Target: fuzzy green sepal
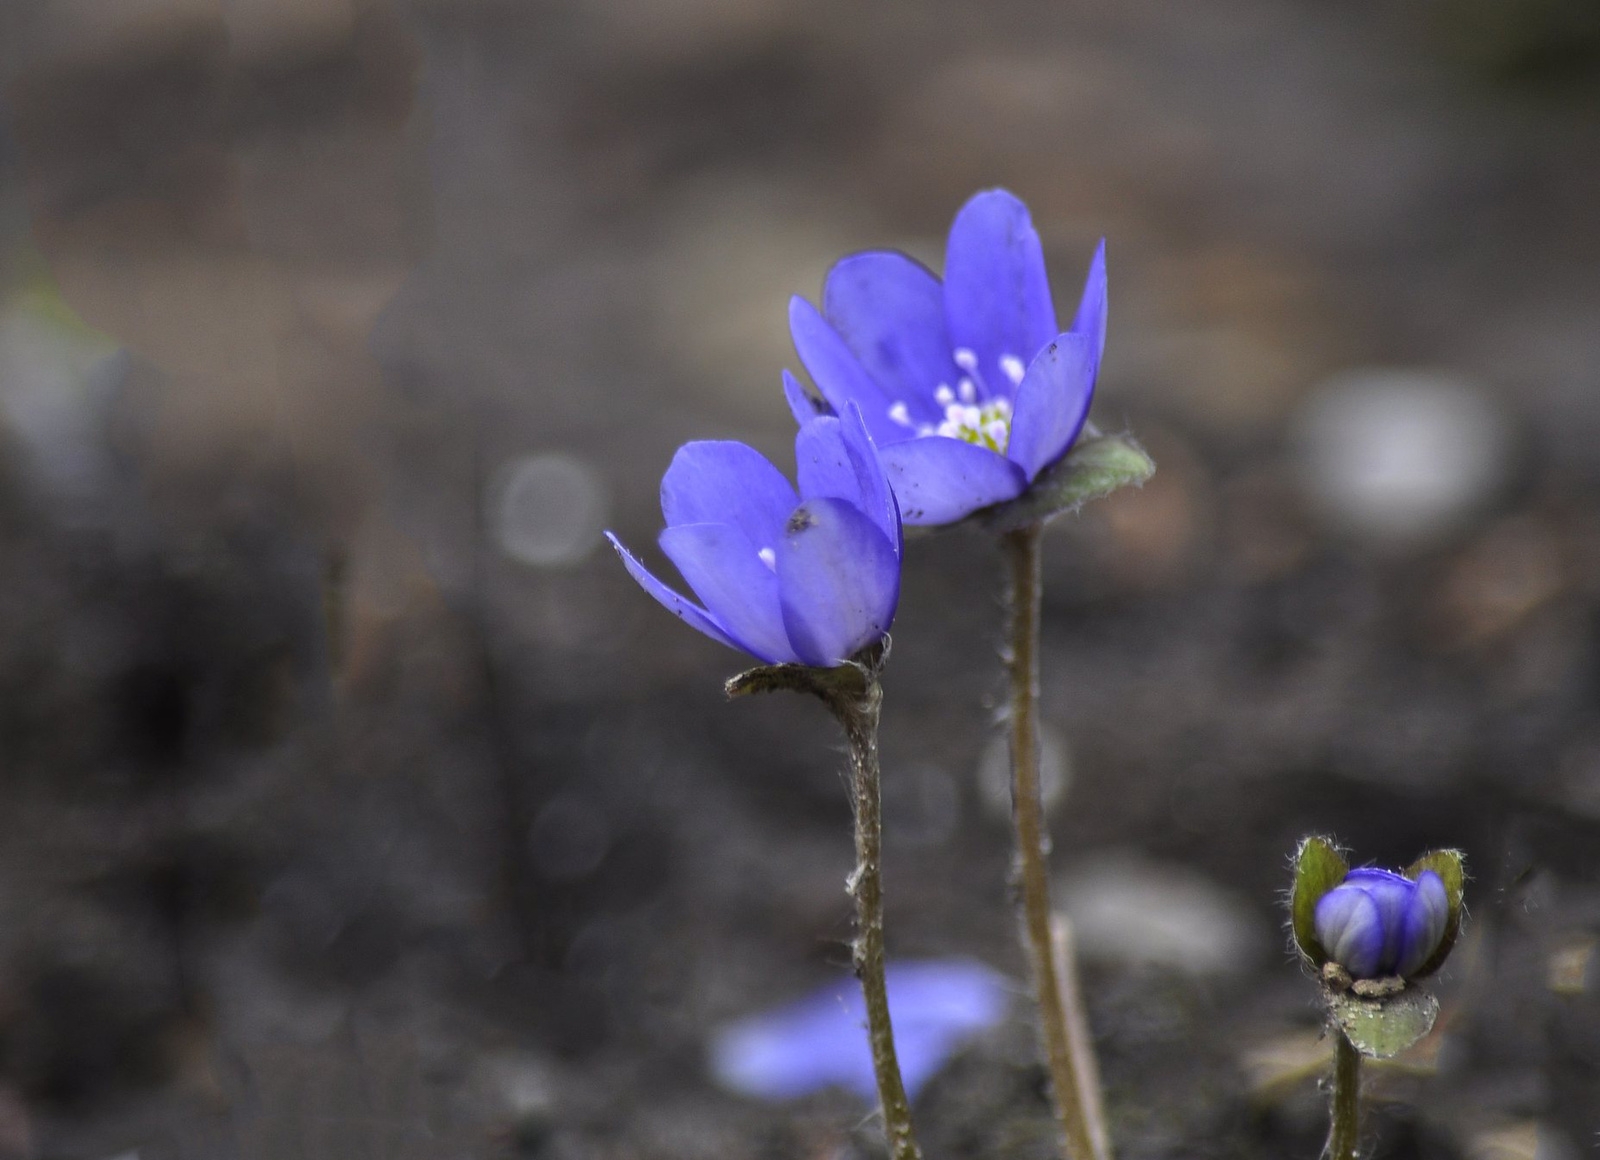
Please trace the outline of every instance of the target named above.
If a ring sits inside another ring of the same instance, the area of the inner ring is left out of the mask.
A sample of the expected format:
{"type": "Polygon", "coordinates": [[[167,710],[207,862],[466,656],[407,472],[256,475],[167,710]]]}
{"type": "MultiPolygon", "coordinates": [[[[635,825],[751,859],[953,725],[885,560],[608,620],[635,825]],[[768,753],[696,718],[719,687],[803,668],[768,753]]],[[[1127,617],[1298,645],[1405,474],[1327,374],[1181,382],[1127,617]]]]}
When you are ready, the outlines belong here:
{"type": "Polygon", "coordinates": [[[843,663],[832,667],[816,667],[795,663],[758,666],[739,674],[725,682],[724,691],[729,698],[783,690],[809,693],[831,703],[839,699],[855,699],[864,696],[881,674],[889,653],[890,639],[886,636],[843,663]]]}
{"type": "Polygon", "coordinates": [[[1045,469],[1018,498],[977,511],[968,519],[990,532],[1004,533],[1047,522],[1059,515],[1078,511],[1090,500],[1102,498],[1126,486],[1141,486],[1154,475],[1157,466],[1138,442],[1128,435],[1084,435],[1059,462],[1045,469]]]}
{"type": "Polygon", "coordinates": [[[1316,935],[1314,917],[1317,902],[1343,880],[1349,870],[1349,865],[1330,839],[1313,835],[1302,841],[1294,857],[1294,875],[1290,900],[1292,930],[1297,949],[1312,966],[1320,969],[1331,958],[1316,935]]]}

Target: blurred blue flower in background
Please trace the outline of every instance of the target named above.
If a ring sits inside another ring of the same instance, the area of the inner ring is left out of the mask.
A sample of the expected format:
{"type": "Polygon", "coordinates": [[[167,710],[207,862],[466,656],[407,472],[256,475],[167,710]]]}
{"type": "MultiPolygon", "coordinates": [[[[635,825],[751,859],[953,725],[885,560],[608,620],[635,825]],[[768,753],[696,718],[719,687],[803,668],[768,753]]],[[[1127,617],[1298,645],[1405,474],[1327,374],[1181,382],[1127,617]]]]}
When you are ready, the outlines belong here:
{"type": "Polygon", "coordinates": [[[743,443],[723,441],[690,442],[679,449],[661,483],[661,505],[667,525],[658,542],[702,603],[697,605],[657,580],[610,532],[606,534],[636,581],[660,603],[706,636],[769,663],[799,663],[823,668],[838,665],[888,633],[897,607],[903,542],[898,508],[860,410],[848,405],[836,416],[809,415],[796,437],[799,492],[759,453],[743,443]]]}
{"type": "Polygon", "coordinates": [[[949,233],[943,282],[916,261],[898,252],[872,251],[847,256],[833,267],[826,280],[821,311],[799,296],[791,300],[790,323],[795,349],[829,406],[835,411],[858,403],[881,452],[907,524],[939,525],[1020,495],[1037,475],[1068,452],[1086,421],[1105,342],[1108,303],[1103,240],[1094,257],[1076,316],[1068,332],[1059,332],[1039,239],[1027,209],[1013,194],[997,189],[977,194],[961,208],[949,233]]]}
{"type": "Polygon", "coordinates": [[[1315,934],[1331,958],[1357,979],[1392,976],[1409,977],[1419,970],[1439,947],[1449,922],[1450,900],[1442,878],[1432,870],[1423,871],[1415,881],[1382,869],[1358,869],[1350,871],[1341,883],[1317,901],[1314,913],[1315,934]]]}
{"type": "MultiPolygon", "coordinates": [[[[853,978],[842,980],[791,1004],[731,1024],[717,1031],[710,1048],[712,1071],[722,1085],[737,1092],[771,1100],[793,1099],[833,1086],[845,1087],[871,1102],[877,1098],[862,995],[853,978]]],[[[963,1044],[1000,1021],[1010,1001],[1007,979],[979,962],[957,959],[895,962],[886,967],[887,990],[898,1058],[907,1094],[913,1097],[963,1044]]]]}

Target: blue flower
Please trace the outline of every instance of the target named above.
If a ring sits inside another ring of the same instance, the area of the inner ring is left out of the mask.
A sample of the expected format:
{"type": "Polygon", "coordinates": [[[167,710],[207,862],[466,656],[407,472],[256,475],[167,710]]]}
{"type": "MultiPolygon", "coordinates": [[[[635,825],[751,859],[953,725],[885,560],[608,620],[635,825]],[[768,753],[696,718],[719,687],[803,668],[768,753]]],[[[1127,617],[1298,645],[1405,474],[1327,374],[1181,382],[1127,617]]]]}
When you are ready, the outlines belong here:
{"type": "Polygon", "coordinates": [[[1393,872],[1377,869],[1350,870],[1341,883],[1317,901],[1313,915],[1316,936],[1331,958],[1357,979],[1413,975],[1428,962],[1444,938],[1450,915],[1450,901],[1443,879],[1432,870],[1424,870],[1414,881],[1393,872]]]}
{"type": "Polygon", "coordinates": [[[1004,189],[973,196],[959,212],[948,236],[944,282],[912,259],[897,252],[871,251],[847,256],[833,267],[825,282],[822,311],[801,298],[791,300],[790,323],[796,350],[826,401],[835,412],[857,403],[879,448],[907,524],[936,525],[952,522],[980,508],[1014,498],[1073,445],[1087,417],[1105,342],[1107,301],[1103,240],[1096,252],[1072,327],[1060,334],[1038,237],[1025,205],[1004,189]]]}
{"type": "MultiPolygon", "coordinates": [[[[862,995],[854,980],[842,980],[792,1004],[742,1020],[718,1031],[711,1045],[711,1068],[721,1083],[732,1090],[766,1099],[793,1099],[832,1086],[842,1086],[873,1102],[877,1097],[862,995]]],[[[1009,1002],[1006,979],[984,965],[966,960],[932,960],[890,963],[886,968],[886,981],[898,1058],[907,1094],[913,1097],[961,1045],[1002,1018],[1009,1002]]]]}
{"type": "Polygon", "coordinates": [[[656,600],[706,636],[767,662],[832,667],[885,636],[893,620],[899,593],[902,534],[897,505],[860,411],[851,405],[835,416],[810,415],[796,436],[799,494],[770,462],[744,443],[721,441],[690,442],[679,449],[661,483],[661,505],[667,525],[658,542],[702,603],[693,603],[658,580],[610,532],[606,534],[636,581],[656,600]]]}

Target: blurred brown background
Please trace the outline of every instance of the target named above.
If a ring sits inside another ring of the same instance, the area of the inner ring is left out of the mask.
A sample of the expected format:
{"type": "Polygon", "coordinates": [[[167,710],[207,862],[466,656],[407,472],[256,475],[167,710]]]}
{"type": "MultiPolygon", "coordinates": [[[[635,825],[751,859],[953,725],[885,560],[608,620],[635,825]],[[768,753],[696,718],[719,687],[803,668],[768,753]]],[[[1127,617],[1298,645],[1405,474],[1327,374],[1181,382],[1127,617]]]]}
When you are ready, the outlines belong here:
{"type": "MultiPolygon", "coordinates": [[[[873,1126],[842,1093],[772,1108],[716,1090],[702,1063],[711,1029],[837,977],[847,961],[849,824],[830,722],[805,703],[723,704],[718,685],[740,662],[661,614],[601,546],[602,525],[648,549],[659,475],[683,439],[743,437],[788,466],[785,303],[850,248],[897,245],[937,266],[950,216],[975,189],[1004,184],[1031,205],[1061,305],[1073,300],[1096,240],[1108,237],[1113,320],[1096,421],[1140,434],[1161,466],[1152,484],[1063,523],[1048,540],[1044,673],[1059,895],[1076,918],[1121,1156],[1314,1156],[1324,1130],[1314,993],[1285,953],[1278,897],[1296,839],[1321,831],[1390,866],[1445,843],[1468,850],[1472,924],[1440,986],[1443,1031],[1374,1079],[1374,1157],[1576,1158],[1600,1139],[1600,862],[1600,11],[1591,0],[1057,4],[752,0],[9,0],[0,21],[0,1158],[847,1157],[876,1155],[873,1126]]],[[[975,956],[1021,978],[1007,902],[1006,770],[994,733],[999,563],[981,538],[956,533],[912,545],[885,711],[891,951],[975,956]]],[[[965,1051],[918,1102],[930,1156],[1047,1156],[1049,1122],[1022,1003],[1010,1023],[965,1051]]]]}

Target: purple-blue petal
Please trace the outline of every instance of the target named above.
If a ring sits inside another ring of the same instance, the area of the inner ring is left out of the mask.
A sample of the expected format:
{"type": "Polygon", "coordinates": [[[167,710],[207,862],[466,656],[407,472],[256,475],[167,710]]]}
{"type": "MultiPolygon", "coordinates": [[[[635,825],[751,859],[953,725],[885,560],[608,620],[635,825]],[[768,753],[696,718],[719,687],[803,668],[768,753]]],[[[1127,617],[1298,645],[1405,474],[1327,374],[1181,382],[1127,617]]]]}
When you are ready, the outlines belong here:
{"type": "MultiPolygon", "coordinates": [[[[853,980],[843,979],[797,1002],[745,1019],[719,1030],[711,1043],[711,1065],[720,1082],[733,1090],[767,1099],[792,1099],[832,1086],[842,1086],[875,1103],[877,1097],[860,988],[853,980]]],[[[973,1036],[1001,1021],[1009,1004],[1005,978],[981,964],[962,960],[890,963],[885,971],[898,1059],[907,1090],[913,1098],[956,1049],[973,1036]]]]}
{"type": "Polygon", "coordinates": [[[1000,363],[1002,355],[1017,359],[1024,367],[1059,331],[1048,281],[1041,243],[1026,206],[1008,191],[997,189],[978,193],[959,210],[948,236],[944,277],[944,303],[948,330],[953,346],[974,351],[982,377],[992,392],[1009,398],[1015,388],[1000,363]]]}
{"type": "MultiPolygon", "coordinates": [[[[835,413],[842,413],[851,401],[859,404],[870,431],[880,444],[910,435],[912,429],[890,416],[897,399],[886,393],[832,325],[809,301],[796,297],[791,299],[789,316],[792,340],[800,359],[826,401],[835,413]]],[[[913,424],[936,423],[939,417],[932,398],[901,399],[906,405],[905,420],[913,424]]]]}
{"type": "Polygon", "coordinates": [[[1399,956],[1402,925],[1414,892],[1414,884],[1403,876],[1390,871],[1373,868],[1361,868],[1348,872],[1344,884],[1364,890],[1377,906],[1384,935],[1383,946],[1377,969],[1380,974],[1387,975],[1394,974],[1399,956]]]}
{"type": "Polygon", "coordinates": [[[642,588],[662,605],[692,627],[721,644],[739,651],[750,651],[746,646],[732,637],[702,608],[683,597],[655,577],[625,548],[614,534],[608,531],[604,533],[621,558],[629,573],[642,588]]]}
{"type": "Polygon", "coordinates": [[[825,497],[845,500],[863,512],[873,521],[899,554],[901,539],[900,522],[894,496],[859,409],[853,402],[840,417],[814,418],[800,428],[795,445],[799,491],[803,498],[825,497]]]}
{"type": "Polygon", "coordinates": [[[1091,340],[1096,374],[1103,356],[1106,339],[1108,308],[1105,256],[1106,242],[1102,239],[1093,258],[1078,308],[1071,328],[1072,332],[1086,336],[1091,340]]]}
{"type": "Polygon", "coordinates": [[[1402,920],[1395,974],[1408,978],[1430,958],[1442,939],[1448,922],[1450,906],[1448,893],[1440,876],[1432,870],[1425,870],[1416,881],[1402,920]]]}
{"type": "Polygon", "coordinates": [[[1067,332],[1045,346],[1029,366],[1017,391],[1006,456],[1022,467],[1030,481],[1066,453],[1082,429],[1092,403],[1094,383],[1093,351],[1088,338],[1067,332]]]}
{"type": "Polygon", "coordinates": [[[908,525],[934,526],[953,522],[981,508],[1018,496],[1026,485],[1026,475],[1018,465],[988,449],[953,438],[928,436],[879,447],[879,452],[900,507],[902,519],[908,525]]]}
{"type": "Polygon", "coordinates": [[[758,548],[775,548],[789,514],[799,501],[796,493],[783,474],[755,449],[735,441],[698,441],[684,444],[676,453],[661,483],[661,506],[667,526],[715,523],[735,526],[758,548]]]}
{"type": "Polygon", "coordinates": [[[899,596],[900,561],[891,540],[865,514],[843,499],[817,498],[804,501],[792,514],[777,553],[777,572],[783,624],[793,651],[802,663],[822,667],[836,666],[889,631],[899,596]]]}
{"type": "Polygon", "coordinates": [[[672,526],[661,532],[659,543],[717,623],[749,653],[770,664],[797,660],[784,627],[777,577],[742,530],[730,524],[702,523],[672,526]]]}
{"type": "Polygon", "coordinates": [[[890,402],[904,401],[919,422],[936,415],[933,397],[940,382],[954,385],[957,373],[945,320],[943,288],[933,273],[902,253],[871,250],[849,256],[837,262],[826,277],[823,313],[890,402]]]}
{"type": "Polygon", "coordinates": [[[783,370],[782,377],[785,399],[797,424],[801,427],[816,419],[833,413],[832,408],[824,401],[811,396],[794,376],[787,370],[783,370]]]}
{"type": "Polygon", "coordinates": [[[877,445],[858,407],[851,405],[841,417],[843,437],[861,474],[861,498],[858,506],[884,531],[897,557],[904,557],[904,531],[898,503],[877,445]]]}
{"type": "Polygon", "coordinates": [[[887,966],[886,976],[891,1014],[898,1038],[900,1028],[937,1027],[962,1032],[972,1032],[994,1025],[1003,1015],[1008,1004],[1008,989],[1003,977],[983,964],[969,960],[898,961],[887,966]]]}
{"type": "Polygon", "coordinates": [[[1330,891],[1318,901],[1314,911],[1314,927],[1318,939],[1331,958],[1342,966],[1355,978],[1370,978],[1379,975],[1384,946],[1384,926],[1378,905],[1366,890],[1356,885],[1342,884],[1330,891]]]}
{"type": "Polygon", "coordinates": [[[965,1040],[1000,1021],[1009,1003],[1004,980],[989,968],[975,962],[934,962],[891,963],[886,970],[886,983],[899,1063],[908,1095],[914,1097],[965,1040]]]}

